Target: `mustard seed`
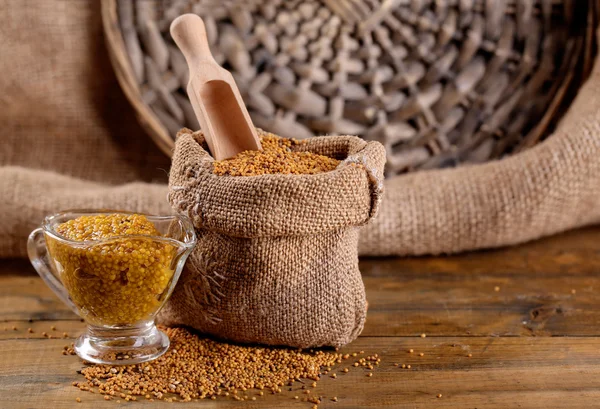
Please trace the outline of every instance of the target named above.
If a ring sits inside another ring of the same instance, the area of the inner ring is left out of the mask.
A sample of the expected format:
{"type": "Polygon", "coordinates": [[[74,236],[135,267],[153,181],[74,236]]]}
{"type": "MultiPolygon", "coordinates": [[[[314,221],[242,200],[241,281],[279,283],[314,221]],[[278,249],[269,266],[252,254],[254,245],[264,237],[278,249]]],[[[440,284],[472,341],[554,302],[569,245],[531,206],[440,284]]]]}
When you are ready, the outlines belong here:
{"type": "Polygon", "coordinates": [[[470,358],[471,356],[472,358],[472,354],[470,352],[467,356],[470,358]]]}
{"type": "Polygon", "coordinates": [[[413,354],[412,353],[415,351],[413,349],[409,349],[409,353],[413,354]]]}
{"type": "Polygon", "coordinates": [[[15,326],[13,326],[12,329],[16,331],[17,330],[19,329],[15,326]]]}
{"type": "Polygon", "coordinates": [[[419,356],[422,357],[424,356],[424,353],[419,353],[419,356]]]}
{"type": "Polygon", "coordinates": [[[406,367],[405,363],[404,365],[403,363],[401,367],[403,368],[401,369],[403,369],[407,368],[406,367]]]}
{"type": "Polygon", "coordinates": [[[76,400],[76,402],[81,403],[81,398],[78,397],[74,400],[76,400]]]}
{"type": "Polygon", "coordinates": [[[499,286],[495,286],[494,289],[495,292],[499,292],[500,291],[500,287],[499,286]]]}
{"type": "Polygon", "coordinates": [[[335,396],[330,399],[334,402],[337,402],[338,400],[339,399],[335,396]]]}
{"type": "Polygon", "coordinates": [[[330,171],[336,168],[340,162],[339,160],[310,152],[302,151],[301,147],[304,142],[300,140],[282,138],[268,133],[260,136],[263,151],[244,151],[229,159],[213,162],[213,171],[216,175],[245,176],[250,176],[268,174],[315,174],[330,171]]]}
{"type": "Polygon", "coordinates": [[[406,367],[407,369],[411,369],[411,365],[407,365],[406,367]]]}
{"type": "Polygon", "coordinates": [[[437,398],[441,398],[442,396],[441,392],[440,394],[435,395],[437,396],[437,398]]]}
{"type": "MultiPolygon", "coordinates": [[[[341,355],[331,352],[317,351],[313,353],[307,353],[296,349],[256,347],[233,345],[199,337],[183,328],[161,328],[168,334],[171,341],[171,348],[162,357],[151,363],[113,367],[106,365],[88,365],[81,372],[86,380],[77,385],[88,391],[97,391],[106,395],[121,393],[130,400],[139,395],[167,401],[186,401],[233,394],[234,400],[254,400],[249,395],[237,396],[237,390],[266,389],[279,394],[282,386],[294,380],[311,379],[310,385],[314,387],[323,367],[332,368],[341,355]],[[167,393],[176,395],[175,399],[165,396],[167,393]],[[273,371],[273,366],[279,369],[273,371]]],[[[304,393],[309,396],[311,390],[307,389],[304,393]]],[[[257,393],[263,397],[262,390],[257,393]]]]}
{"type": "Polygon", "coordinates": [[[422,338],[426,338],[426,334],[424,333],[423,333],[419,336],[422,338]]]}
{"type": "Polygon", "coordinates": [[[33,329],[32,328],[28,328],[28,333],[33,333],[33,329]]]}
{"type": "Polygon", "coordinates": [[[368,372],[367,377],[372,377],[373,375],[373,373],[369,373],[368,372]]]}
{"type": "Polygon", "coordinates": [[[56,330],[56,326],[52,325],[51,328],[52,331],[55,331],[56,330]]]}
{"type": "Polygon", "coordinates": [[[61,276],[64,284],[76,306],[83,311],[87,311],[86,321],[98,325],[109,325],[130,324],[146,318],[155,312],[161,303],[161,297],[171,280],[173,273],[171,262],[177,250],[170,244],[156,241],[142,236],[160,236],[153,223],[144,216],[135,214],[106,214],[79,217],[60,224],[53,229],[57,234],[70,240],[79,241],[92,241],[119,236],[113,241],[89,246],[73,247],[47,235],[48,249],[54,263],[59,263],[63,269],[61,276]],[[121,236],[136,235],[136,238],[125,238],[121,236]]]}

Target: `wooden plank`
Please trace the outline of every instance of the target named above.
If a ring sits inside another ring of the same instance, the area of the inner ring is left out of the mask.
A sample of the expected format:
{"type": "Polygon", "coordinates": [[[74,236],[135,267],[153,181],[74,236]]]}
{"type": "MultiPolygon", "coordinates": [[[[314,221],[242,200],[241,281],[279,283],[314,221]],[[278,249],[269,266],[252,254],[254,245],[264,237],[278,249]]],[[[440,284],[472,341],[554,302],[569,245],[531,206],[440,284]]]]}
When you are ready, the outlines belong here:
{"type": "MultiPolygon", "coordinates": [[[[593,290],[598,286],[600,266],[600,228],[591,228],[519,247],[448,257],[361,260],[361,267],[371,306],[364,335],[344,350],[351,351],[361,350],[382,355],[383,363],[372,378],[366,378],[364,370],[356,370],[335,379],[323,378],[316,390],[320,394],[340,397],[340,402],[324,401],[318,408],[477,408],[543,408],[560,406],[566,408],[600,407],[600,392],[596,385],[600,370],[600,309],[593,290]],[[398,369],[393,363],[411,364],[412,370],[398,369]],[[550,337],[546,335],[583,335],[574,337],[550,337]],[[424,331],[428,338],[415,337],[424,331]],[[406,353],[409,348],[415,348],[415,354],[406,353]]],[[[56,408],[114,407],[115,402],[105,402],[100,396],[82,392],[70,385],[82,363],[75,357],[61,355],[60,350],[85,327],[48,289],[25,261],[0,262],[0,407],[13,408],[49,407],[56,408]],[[43,331],[60,336],[67,331],[69,339],[48,339],[42,336],[43,331]],[[74,405],[78,395],[84,402],[74,405]]],[[[313,406],[291,399],[299,392],[285,390],[283,394],[258,397],[258,401],[238,402],[223,400],[192,403],[188,407],[245,408],[296,408],[313,406]]],[[[142,402],[145,408],[159,407],[160,403],[142,402]]]]}
{"type": "MultiPolygon", "coordinates": [[[[572,408],[597,407],[600,397],[596,382],[600,374],[600,339],[594,337],[478,338],[469,337],[411,338],[386,337],[382,338],[362,337],[343,350],[349,352],[364,350],[366,354],[379,353],[383,363],[374,370],[373,378],[366,377],[367,369],[356,369],[347,374],[339,372],[343,365],[337,368],[338,379],[323,377],[314,392],[327,397],[338,396],[339,402],[324,401],[318,409],[338,408],[425,408],[429,407],[482,408],[542,408],[553,407],[572,408]],[[412,365],[412,370],[401,369],[392,365],[399,362],[412,365]],[[416,349],[412,355],[406,351],[410,348],[416,349]],[[417,352],[425,352],[425,357],[419,357],[417,352]],[[443,398],[435,398],[439,392],[443,398]]],[[[105,402],[101,396],[80,391],[69,384],[82,378],[75,372],[82,367],[78,357],[61,355],[63,340],[36,339],[32,340],[0,340],[2,355],[0,362],[0,406],[15,409],[32,407],[75,408],[75,397],[82,397],[81,408],[114,408],[115,402],[105,402]]],[[[259,397],[257,401],[237,402],[225,399],[192,403],[185,407],[244,408],[308,408],[312,405],[295,401],[292,396],[299,394],[299,383],[290,391],[286,388],[282,394],[259,397]]],[[[162,407],[160,403],[143,402],[146,408],[162,407]]]]}
{"type": "Polygon", "coordinates": [[[595,293],[599,285],[600,259],[600,227],[594,227],[549,238],[521,246],[489,251],[483,251],[448,257],[373,259],[361,259],[361,267],[370,305],[367,323],[363,336],[410,336],[424,332],[430,335],[515,336],[548,335],[600,335],[600,300],[595,293]]]}

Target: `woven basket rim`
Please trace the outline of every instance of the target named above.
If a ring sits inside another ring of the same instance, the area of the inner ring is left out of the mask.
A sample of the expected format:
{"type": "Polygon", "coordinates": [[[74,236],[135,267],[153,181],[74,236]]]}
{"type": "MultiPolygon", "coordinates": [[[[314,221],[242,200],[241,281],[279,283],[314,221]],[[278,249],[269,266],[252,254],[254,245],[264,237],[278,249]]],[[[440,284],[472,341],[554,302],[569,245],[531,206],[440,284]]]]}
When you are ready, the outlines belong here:
{"type": "MultiPolygon", "coordinates": [[[[118,0],[103,0],[101,6],[104,33],[106,37],[106,43],[110,59],[118,81],[126,97],[133,107],[139,122],[154,142],[167,156],[172,157],[175,143],[169,132],[149,106],[143,102],[140,87],[136,79],[127,51],[118,19],[117,4],[118,0]]],[[[533,128],[522,138],[526,141],[531,141],[527,148],[538,142],[545,143],[540,138],[551,126],[557,122],[568,108],[565,103],[565,99],[574,91],[573,82],[578,81],[575,90],[575,94],[592,70],[596,51],[598,23],[600,19],[600,6],[595,0],[588,0],[589,8],[585,37],[576,42],[575,56],[571,58],[568,75],[562,79],[561,84],[551,99],[543,115],[533,128]]],[[[511,156],[519,155],[525,148],[515,151],[511,156]]],[[[486,162],[475,165],[485,165],[486,162]]]]}

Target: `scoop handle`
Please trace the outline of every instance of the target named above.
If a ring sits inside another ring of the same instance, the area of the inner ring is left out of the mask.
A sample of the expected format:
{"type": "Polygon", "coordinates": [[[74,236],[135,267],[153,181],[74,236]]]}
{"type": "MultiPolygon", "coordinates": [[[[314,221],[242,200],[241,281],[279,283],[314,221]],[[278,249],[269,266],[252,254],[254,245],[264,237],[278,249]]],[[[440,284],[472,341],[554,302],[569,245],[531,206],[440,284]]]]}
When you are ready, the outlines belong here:
{"type": "Polygon", "coordinates": [[[210,50],[208,39],[204,23],[200,17],[195,14],[188,13],[178,17],[171,23],[170,30],[171,35],[177,45],[182,52],[190,68],[198,66],[197,65],[201,60],[213,62],[215,61],[210,50]]]}

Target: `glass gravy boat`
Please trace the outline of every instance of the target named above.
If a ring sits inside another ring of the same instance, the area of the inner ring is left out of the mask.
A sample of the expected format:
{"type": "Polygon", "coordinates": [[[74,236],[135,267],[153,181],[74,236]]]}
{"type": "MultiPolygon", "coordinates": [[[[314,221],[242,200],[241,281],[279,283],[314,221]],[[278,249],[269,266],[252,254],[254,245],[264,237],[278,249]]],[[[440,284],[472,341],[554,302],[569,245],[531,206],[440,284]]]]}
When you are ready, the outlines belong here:
{"type": "Polygon", "coordinates": [[[76,241],[65,238],[55,230],[57,225],[82,216],[118,214],[131,215],[130,212],[104,210],[72,210],[58,213],[45,218],[41,227],[31,233],[28,240],[28,254],[31,262],[40,276],[59,298],[86,322],[88,330],[75,341],[75,352],[83,359],[92,363],[113,364],[132,364],[152,360],[163,354],[169,347],[168,335],[157,329],[154,319],[172,292],[184,265],[196,242],[195,232],[191,221],[185,216],[145,216],[161,235],[125,235],[90,241],[76,241]]]}

